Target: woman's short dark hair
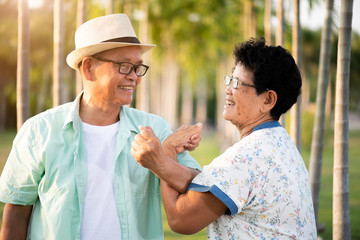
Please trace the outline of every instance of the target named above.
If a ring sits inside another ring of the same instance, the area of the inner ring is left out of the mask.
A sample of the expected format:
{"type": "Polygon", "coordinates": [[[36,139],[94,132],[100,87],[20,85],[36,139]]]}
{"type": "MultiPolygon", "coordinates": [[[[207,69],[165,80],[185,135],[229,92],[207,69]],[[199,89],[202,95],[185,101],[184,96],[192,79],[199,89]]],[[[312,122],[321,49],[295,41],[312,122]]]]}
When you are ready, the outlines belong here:
{"type": "Polygon", "coordinates": [[[256,87],[257,93],[260,94],[267,90],[274,90],[277,94],[277,101],[274,107],[270,112],[271,116],[278,120],[282,114],[288,111],[296,101],[301,92],[302,81],[300,72],[291,54],[287,50],[280,46],[266,46],[264,38],[257,39],[251,38],[250,40],[236,45],[234,50],[235,64],[240,64],[253,73],[253,82],[256,87]]]}

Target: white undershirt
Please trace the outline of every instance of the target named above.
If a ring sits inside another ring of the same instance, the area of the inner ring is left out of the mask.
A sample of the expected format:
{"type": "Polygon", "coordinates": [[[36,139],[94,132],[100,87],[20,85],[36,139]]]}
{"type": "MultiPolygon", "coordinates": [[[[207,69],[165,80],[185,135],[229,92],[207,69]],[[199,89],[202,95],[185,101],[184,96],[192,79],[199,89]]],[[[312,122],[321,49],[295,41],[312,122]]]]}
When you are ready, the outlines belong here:
{"type": "Polygon", "coordinates": [[[114,198],[113,181],[116,158],[116,138],[119,128],[119,122],[106,126],[96,126],[83,123],[84,139],[86,148],[87,160],[87,183],[84,204],[84,208],[81,227],[81,240],[116,239],[116,240],[121,239],[121,229],[114,198]]]}

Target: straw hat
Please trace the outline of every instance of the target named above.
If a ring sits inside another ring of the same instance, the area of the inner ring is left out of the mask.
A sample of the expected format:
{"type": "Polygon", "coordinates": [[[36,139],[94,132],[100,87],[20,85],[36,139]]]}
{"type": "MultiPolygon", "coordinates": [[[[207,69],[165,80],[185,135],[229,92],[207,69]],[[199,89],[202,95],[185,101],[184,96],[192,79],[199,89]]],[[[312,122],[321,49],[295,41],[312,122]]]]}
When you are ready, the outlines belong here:
{"type": "Polygon", "coordinates": [[[124,14],[112,14],[106,16],[98,17],[88,21],[81,25],[75,32],[75,43],[76,49],[69,53],[66,59],[67,64],[73,69],[77,70],[79,64],[84,57],[93,55],[97,53],[115,48],[127,46],[141,46],[141,52],[144,53],[157,45],[150,44],[141,44],[136,35],[128,16],[124,14]]]}

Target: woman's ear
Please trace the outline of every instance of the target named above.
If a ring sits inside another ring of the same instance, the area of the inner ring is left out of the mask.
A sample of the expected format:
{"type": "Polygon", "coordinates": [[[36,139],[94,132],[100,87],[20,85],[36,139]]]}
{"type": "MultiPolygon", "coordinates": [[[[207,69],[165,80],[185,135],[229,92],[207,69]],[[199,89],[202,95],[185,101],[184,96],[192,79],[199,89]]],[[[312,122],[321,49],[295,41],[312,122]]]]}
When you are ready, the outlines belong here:
{"type": "Polygon", "coordinates": [[[262,108],[263,113],[264,112],[270,112],[271,110],[275,105],[277,101],[277,95],[275,91],[271,90],[266,90],[268,91],[263,92],[264,96],[264,100],[262,108]]]}

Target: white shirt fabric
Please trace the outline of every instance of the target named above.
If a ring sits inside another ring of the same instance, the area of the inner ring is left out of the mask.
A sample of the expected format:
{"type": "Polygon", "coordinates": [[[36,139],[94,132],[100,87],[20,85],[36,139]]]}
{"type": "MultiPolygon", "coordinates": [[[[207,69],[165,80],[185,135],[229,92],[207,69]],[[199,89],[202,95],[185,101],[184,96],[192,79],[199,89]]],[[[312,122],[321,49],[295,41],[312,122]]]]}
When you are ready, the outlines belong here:
{"type": "Polygon", "coordinates": [[[81,240],[116,239],[121,239],[121,229],[119,220],[115,203],[113,185],[114,170],[116,158],[116,138],[119,127],[119,122],[106,126],[96,126],[83,123],[84,139],[87,157],[87,182],[82,221],[81,226],[81,240]]]}

